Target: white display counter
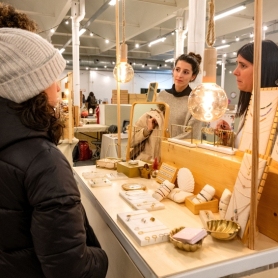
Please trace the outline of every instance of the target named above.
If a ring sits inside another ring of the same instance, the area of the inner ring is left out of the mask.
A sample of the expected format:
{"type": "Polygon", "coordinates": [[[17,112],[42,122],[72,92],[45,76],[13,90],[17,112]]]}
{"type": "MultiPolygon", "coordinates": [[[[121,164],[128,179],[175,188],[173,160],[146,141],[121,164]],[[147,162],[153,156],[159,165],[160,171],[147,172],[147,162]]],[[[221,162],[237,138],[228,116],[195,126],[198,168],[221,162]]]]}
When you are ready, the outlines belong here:
{"type": "MultiPolygon", "coordinates": [[[[254,269],[274,263],[278,261],[278,243],[259,233],[256,243],[255,250],[251,250],[244,246],[240,240],[236,238],[231,241],[220,241],[208,236],[204,239],[202,248],[195,252],[189,252],[178,250],[169,242],[150,245],[142,247],[136,241],[128,231],[117,219],[117,213],[130,213],[134,209],[118,194],[123,190],[121,186],[125,183],[138,182],[147,186],[147,192],[152,193],[159,185],[155,180],[151,180],[136,178],[114,181],[111,186],[99,187],[92,188],[88,184],[88,180],[83,178],[82,173],[95,171],[108,173],[112,170],[98,169],[93,166],[86,166],[82,167],[74,167],[73,169],[81,194],[81,199],[88,215],[89,221],[93,228],[103,248],[107,253],[109,260],[109,266],[107,278],[168,277],[183,277],[198,278],[202,277],[209,278],[221,277],[254,269]]],[[[161,202],[165,205],[165,209],[150,212],[155,218],[159,220],[169,228],[172,229],[182,226],[189,227],[202,227],[202,223],[198,215],[194,215],[186,208],[184,204],[178,204],[168,199],[165,199],[161,202]]],[[[267,277],[265,273],[262,277],[267,277]]]]}

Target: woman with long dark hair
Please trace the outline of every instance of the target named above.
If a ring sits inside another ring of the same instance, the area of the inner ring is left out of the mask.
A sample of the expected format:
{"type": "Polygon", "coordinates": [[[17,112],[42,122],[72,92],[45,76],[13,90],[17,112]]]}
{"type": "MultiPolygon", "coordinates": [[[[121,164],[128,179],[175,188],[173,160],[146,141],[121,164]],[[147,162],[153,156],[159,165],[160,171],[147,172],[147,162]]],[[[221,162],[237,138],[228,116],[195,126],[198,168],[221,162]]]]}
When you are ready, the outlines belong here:
{"type": "MultiPolygon", "coordinates": [[[[236,144],[237,145],[241,136],[242,129],[244,124],[244,121],[248,108],[252,94],[253,88],[253,75],[254,69],[253,65],[254,49],[254,42],[243,45],[238,51],[237,54],[237,65],[233,73],[236,77],[237,85],[240,91],[236,116],[240,118],[240,121],[237,133],[236,144]]],[[[262,43],[261,73],[261,88],[276,87],[278,86],[278,47],[273,41],[269,40],[263,40],[262,43]]]]}

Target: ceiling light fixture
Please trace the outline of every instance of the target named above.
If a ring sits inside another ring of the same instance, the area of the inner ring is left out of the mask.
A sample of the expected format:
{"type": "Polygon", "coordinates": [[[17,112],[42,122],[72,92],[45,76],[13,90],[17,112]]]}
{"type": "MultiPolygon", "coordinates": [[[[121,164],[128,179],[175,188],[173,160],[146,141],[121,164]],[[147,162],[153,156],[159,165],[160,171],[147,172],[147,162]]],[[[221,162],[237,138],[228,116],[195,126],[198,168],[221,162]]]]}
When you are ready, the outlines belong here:
{"type": "Polygon", "coordinates": [[[78,35],[79,33],[79,37],[80,36],[85,33],[86,29],[85,28],[81,28],[83,29],[80,29],[78,35]]]}
{"type": "Polygon", "coordinates": [[[151,46],[160,42],[164,42],[166,38],[167,37],[164,37],[157,39],[149,43],[148,46],[151,47],[151,46]]]}
{"type": "Polygon", "coordinates": [[[174,58],[171,58],[164,61],[167,63],[170,62],[174,62],[174,58]]]}
{"type": "Polygon", "coordinates": [[[125,42],[125,0],[123,0],[122,3],[122,43],[120,46],[120,62],[117,62],[117,64],[114,68],[113,73],[114,77],[118,82],[125,83],[129,82],[134,76],[134,71],[131,65],[127,63],[127,57],[128,47],[126,43],[125,42]]]}
{"type": "Polygon", "coordinates": [[[237,35],[235,38],[236,41],[239,41],[240,39],[237,35]]]}
{"type": "Polygon", "coordinates": [[[242,10],[246,9],[246,6],[244,5],[240,5],[242,6],[239,6],[230,10],[227,11],[214,16],[214,21],[218,20],[219,19],[223,18],[238,12],[242,10]]]}
{"type": "Polygon", "coordinates": [[[91,37],[94,36],[94,35],[91,31],[90,34],[91,37]]]}
{"type": "Polygon", "coordinates": [[[110,6],[114,6],[116,4],[116,0],[111,0],[109,3],[110,6]]]}
{"type": "Polygon", "coordinates": [[[225,45],[223,45],[215,47],[217,50],[222,49],[229,47],[231,46],[228,44],[225,45]]]}

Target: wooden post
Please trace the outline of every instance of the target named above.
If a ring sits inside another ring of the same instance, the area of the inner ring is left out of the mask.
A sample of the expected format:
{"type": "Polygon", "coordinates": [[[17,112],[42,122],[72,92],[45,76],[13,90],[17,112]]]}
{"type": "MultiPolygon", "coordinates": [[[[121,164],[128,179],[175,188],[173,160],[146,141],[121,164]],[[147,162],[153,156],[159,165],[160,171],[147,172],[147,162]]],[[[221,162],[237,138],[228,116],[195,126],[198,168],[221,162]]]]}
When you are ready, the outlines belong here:
{"type": "Polygon", "coordinates": [[[257,202],[258,180],[258,169],[259,147],[259,122],[260,100],[261,76],[261,50],[262,42],[261,44],[262,36],[262,0],[255,0],[254,5],[254,17],[255,21],[254,28],[254,62],[253,66],[254,70],[253,75],[253,127],[252,150],[252,161],[251,192],[250,215],[249,239],[248,246],[251,250],[255,250],[255,241],[257,213],[257,202]]]}
{"type": "MultiPolygon", "coordinates": [[[[118,141],[117,145],[118,149],[118,156],[120,159],[121,155],[121,124],[120,119],[121,121],[120,112],[120,83],[121,82],[117,81],[117,117],[118,135],[118,141]]],[[[117,67],[120,61],[120,52],[119,33],[119,0],[116,0],[116,6],[115,10],[116,14],[116,65],[117,67]]]]}

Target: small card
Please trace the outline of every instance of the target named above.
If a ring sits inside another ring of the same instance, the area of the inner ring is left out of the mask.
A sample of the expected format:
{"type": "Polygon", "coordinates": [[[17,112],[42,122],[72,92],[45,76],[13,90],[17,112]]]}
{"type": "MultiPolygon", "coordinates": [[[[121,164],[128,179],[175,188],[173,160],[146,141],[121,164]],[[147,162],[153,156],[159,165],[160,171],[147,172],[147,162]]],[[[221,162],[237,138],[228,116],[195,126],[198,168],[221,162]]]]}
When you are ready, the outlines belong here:
{"type": "Polygon", "coordinates": [[[194,244],[200,240],[207,235],[207,231],[205,229],[199,228],[184,228],[173,236],[174,239],[191,244],[194,244]]]}

